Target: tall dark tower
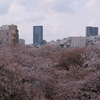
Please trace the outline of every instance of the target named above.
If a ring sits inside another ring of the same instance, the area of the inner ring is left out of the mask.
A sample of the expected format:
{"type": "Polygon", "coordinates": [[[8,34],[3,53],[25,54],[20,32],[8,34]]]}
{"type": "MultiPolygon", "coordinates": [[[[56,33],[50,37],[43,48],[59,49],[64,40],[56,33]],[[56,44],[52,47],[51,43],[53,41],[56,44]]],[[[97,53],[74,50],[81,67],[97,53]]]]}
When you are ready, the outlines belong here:
{"type": "Polygon", "coordinates": [[[98,35],[98,27],[94,27],[88,26],[86,28],[86,37],[98,35]]]}
{"type": "Polygon", "coordinates": [[[43,26],[33,26],[33,45],[36,45],[34,46],[39,45],[43,45],[43,26]]]}

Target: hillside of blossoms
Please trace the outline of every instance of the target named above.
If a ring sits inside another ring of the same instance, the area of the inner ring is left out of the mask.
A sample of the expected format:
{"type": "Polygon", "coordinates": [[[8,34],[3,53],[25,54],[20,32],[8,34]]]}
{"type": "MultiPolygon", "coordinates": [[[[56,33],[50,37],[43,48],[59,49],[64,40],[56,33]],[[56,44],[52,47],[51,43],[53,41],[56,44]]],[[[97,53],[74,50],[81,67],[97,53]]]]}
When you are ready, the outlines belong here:
{"type": "Polygon", "coordinates": [[[6,46],[2,46],[0,49],[0,100],[100,100],[100,44],[95,44],[97,45],[92,45],[82,48],[76,48],[78,49],[72,48],[66,49],[59,47],[61,46],[49,45],[44,45],[39,48],[34,47],[36,46],[28,45],[23,45],[9,46],[11,45],[6,46]]]}

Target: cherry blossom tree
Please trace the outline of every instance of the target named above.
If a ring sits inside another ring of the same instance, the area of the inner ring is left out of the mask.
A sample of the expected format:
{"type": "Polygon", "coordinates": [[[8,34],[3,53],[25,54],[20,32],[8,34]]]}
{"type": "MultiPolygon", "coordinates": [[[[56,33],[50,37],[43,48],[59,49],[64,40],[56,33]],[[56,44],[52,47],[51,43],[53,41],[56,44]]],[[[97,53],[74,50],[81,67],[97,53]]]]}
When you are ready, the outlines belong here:
{"type": "Polygon", "coordinates": [[[100,46],[98,43],[97,45],[89,46],[83,48],[73,49],[75,48],[64,49],[58,46],[52,45],[46,45],[39,47],[41,48],[36,48],[35,46],[29,45],[23,45],[9,46],[11,45],[6,46],[2,46],[0,49],[0,100],[99,100],[100,98],[100,46]]]}

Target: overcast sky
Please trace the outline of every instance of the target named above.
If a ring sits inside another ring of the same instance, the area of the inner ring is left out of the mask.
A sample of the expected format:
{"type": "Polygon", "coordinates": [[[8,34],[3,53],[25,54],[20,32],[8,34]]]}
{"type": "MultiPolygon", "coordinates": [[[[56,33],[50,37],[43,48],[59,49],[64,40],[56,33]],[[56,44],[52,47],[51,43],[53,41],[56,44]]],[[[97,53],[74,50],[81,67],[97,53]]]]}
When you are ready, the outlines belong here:
{"type": "Polygon", "coordinates": [[[90,25],[94,27],[95,26],[100,28],[100,0],[0,0],[0,26],[7,24],[14,24],[18,26],[19,32],[19,38],[21,38],[25,39],[26,44],[32,44],[33,42],[33,26],[42,25],[43,27],[43,39],[47,40],[48,41],[52,40],[61,39],[71,36],[85,36],[86,26],[90,25]]]}

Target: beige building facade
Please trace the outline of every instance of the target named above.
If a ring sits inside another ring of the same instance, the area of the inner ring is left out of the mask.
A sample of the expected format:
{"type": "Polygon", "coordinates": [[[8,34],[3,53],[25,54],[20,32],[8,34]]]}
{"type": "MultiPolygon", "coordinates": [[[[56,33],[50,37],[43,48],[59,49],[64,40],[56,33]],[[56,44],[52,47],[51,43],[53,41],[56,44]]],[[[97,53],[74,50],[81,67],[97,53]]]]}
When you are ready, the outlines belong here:
{"type": "Polygon", "coordinates": [[[1,43],[0,44],[12,44],[13,46],[14,42],[14,34],[10,31],[12,30],[0,30],[0,39],[1,43]]]}

